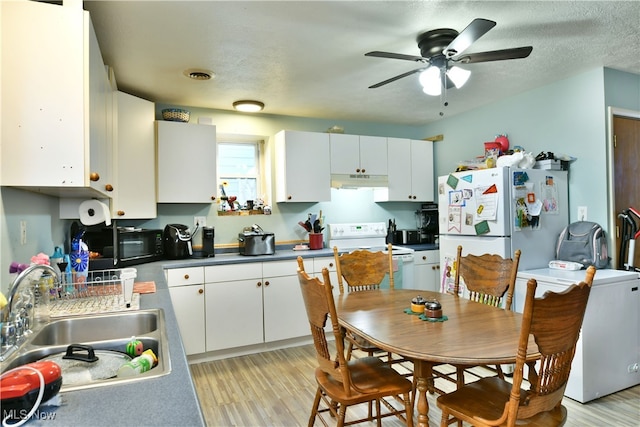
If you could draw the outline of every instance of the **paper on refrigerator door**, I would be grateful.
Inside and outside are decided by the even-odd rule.
[[[495,184],[490,186],[474,188],[476,207],[475,214],[477,219],[482,220],[497,220],[497,209],[499,201],[499,192],[498,194]]]

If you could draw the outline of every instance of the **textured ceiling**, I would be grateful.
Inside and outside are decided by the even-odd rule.
[[[437,120],[441,111],[450,116],[599,67],[607,67],[640,74],[640,2],[632,1],[293,1],[85,1],[84,6],[91,14],[105,62],[114,68],[119,89],[155,102],[188,106],[230,110],[234,101],[247,98],[264,101],[267,114],[418,125]],[[410,61],[365,57],[364,53],[376,50],[419,56],[416,38],[420,33],[437,28],[452,28],[461,32],[475,17],[497,21],[497,25],[469,48],[467,53],[532,45],[533,51],[529,58],[465,65],[473,73],[465,87],[447,91],[448,107],[442,107],[444,99],[423,94],[416,74],[375,89],[367,89],[370,85],[419,67]],[[183,71],[191,68],[213,70],[215,78],[208,81],[193,81],[184,76]]]

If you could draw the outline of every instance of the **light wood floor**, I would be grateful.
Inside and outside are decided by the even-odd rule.
[[[316,389],[313,373],[315,369],[316,360],[312,345],[291,348],[191,365],[191,371],[207,425],[212,427],[225,426],[306,426]],[[566,398],[562,401],[568,411],[567,427],[640,427],[640,385],[629,389],[583,404]],[[435,396],[429,395],[429,426],[439,426],[440,412],[435,403]],[[383,420],[383,426],[399,426],[403,425],[398,419],[390,417]],[[348,409],[347,414],[354,410],[356,416],[363,416],[367,407]],[[453,385],[443,381],[439,385],[446,390],[453,389]],[[315,425],[322,424],[317,420]]]

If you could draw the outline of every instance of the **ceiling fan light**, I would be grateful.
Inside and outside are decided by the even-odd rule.
[[[440,68],[433,66],[431,66],[421,73],[419,77],[419,82],[423,88],[423,92],[428,95],[433,96],[437,96],[441,94],[441,89]]]
[[[259,101],[247,100],[241,100],[233,103],[233,107],[238,111],[244,112],[248,112],[252,113],[261,111],[264,107],[264,103]]]
[[[447,75],[454,84],[458,89],[462,87],[468,80],[470,76],[471,71],[463,69],[457,66],[453,66],[447,71]]]

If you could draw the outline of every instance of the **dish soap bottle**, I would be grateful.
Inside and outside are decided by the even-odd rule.
[[[139,356],[126,363],[119,368],[117,372],[117,377],[121,378],[124,377],[129,377],[138,375],[147,371],[154,367],[157,363],[157,357],[151,349],[147,349]]]
[[[83,284],[87,282],[87,279],[89,267],[89,253],[87,244],[82,239],[84,235],[84,231],[80,231],[72,240],[71,247],[70,262],[71,260],[72,278],[74,284]]]

